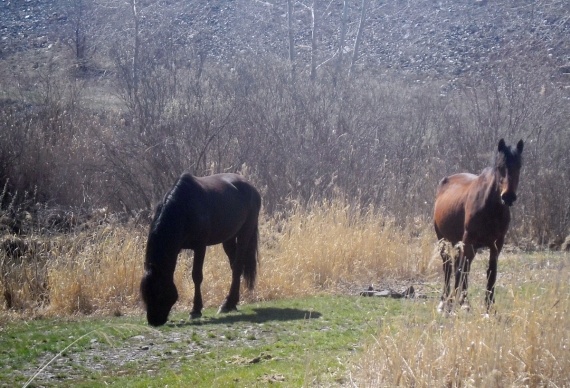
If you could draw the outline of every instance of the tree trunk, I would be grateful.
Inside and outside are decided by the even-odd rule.
[[[294,5],[292,0],[287,0],[288,29],[289,49],[289,59],[291,67],[291,75],[293,84],[295,79],[296,73],[296,58],[294,36],[292,19],[293,13],[293,9]]]
[[[132,88],[133,98],[137,109],[138,107],[138,95],[139,77],[140,47],[139,24],[139,20],[137,6],[137,0],[131,0],[131,7],[133,15],[134,27],[134,47],[132,63]]]
[[[351,63],[349,71],[349,78],[351,77],[354,71],[354,67],[356,62],[358,58],[359,47],[361,42],[365,24],[366,13],[368,0],[362,0],[362,5],[361,16],[359,24],[357,36],[355,42]]]
[[[78,68],[79,72],[83,73],[87,70],[86,59],[86,41],[85,34],[83,30],[83,4],[82,0],[77,0],[74,4],[76,14],[75,15],[76,18],[75,23],[75,49],[76,61]]]
[[[311,65],[310,78],[313,82],[316,78],[316,66],[318,46],[317,43],[317,28],[318,26],[316,8],[317,4],[317,0],[313,0],[312,7],[312,27],[311,50]]]
[[[347,24],[348,0],[345,0],[343,4],[343,8],[341,22],[341,27],[339,41],[338,55],[335,72],[333,81],[336,86],[337,79],[342,69],[343,56],[345,43]]]

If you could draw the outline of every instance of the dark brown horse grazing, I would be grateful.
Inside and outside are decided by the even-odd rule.
[[[147,322],[153,326],[160,326],[166,323],[170,310],[179,297],[173,278],[178,254],[183,249],[192,249],[194,253],[192,276],[195,288],[191,318],[200,317],[203,306],[201,291],[201,285],[203,278],[203,264],[207,246],[214,245],[222,243],[229,260],[232,273],[232,280],[229,293],[219,310],[221,312],[236,310],[239,301],[240,279],[242,275],[249,290],[254,287],[257,269],[258,229],[258,217],[261,205],[260,193],[240,175],[225,173],[200,178],[184,173],[158,206],[149,230],[144,267],[145,272],[141,282],[141,294],[147,310]]]
[[[463,304],[467,295],[469,267],[478,248],[486,247],[490,248],[490,259],[487,273],[486,304],[487,312],[494,301],[494,289],[497,271],[497,260],[503,246],[510,220],[510,207],[516,200],[516,193],[522,161],[523,141],[518,142],[516,148],[507,146],[502,138],[499,142],[494,167],[485,168],[479,176],[467,173],[456,174],[444,178],[440,181],[437,191],[434,209],[434,225],[438,239],[444,239],[455,245],[462,242],[459,255],[455,257],[455,294],[459,293],[459,305]],[[453,267],[450,256],[442,252],[444,279],[443,294],[438,308],[440,312],[451,310],[453,295],[450,295],[450,281]]]

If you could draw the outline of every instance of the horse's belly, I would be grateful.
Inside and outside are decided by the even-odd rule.
[[[461,201],[457,201],[456,198],[448,196],[444,193],[437,198],[434,208],[434,225],[439,239],[443,238],[450,241],[454,244],[462,240],[464,231],[465,217],[464,207]]]
[[[436,218],[435,224],[436,232],[439,239],[443,238],[450,241],[454,244],[462,240],[464,231],[463,220],[465,218],[457,216],[449,215],[447,216],[443,216],[439,218]]]

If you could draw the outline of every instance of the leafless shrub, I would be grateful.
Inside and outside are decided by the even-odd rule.
[[[208,13],[189,9],[181,2],[172,2],[172,8],[162,9],[154,3],[142,2],[135,11],[133,1],[112,7],[99,1],[88,11],[107,21],[95,32],[78,13],[70,20],[89,34],[113,77],[112,90],[99,99],[115,98],[101,107],[87,102],[83,91],[89,80],[78,81],[68,70],[76,65],[68,58],[61,62],[48,54],[44,65],[18,75],[18,99],[3,102],[0,111],[5,130],[0,132],[0,185],[9,180],[9,193],[37,192],[37,202],[87,208],[103,207],[132,214],[151,208],[184,169],[200,175],[224,171],[246,171],[263,193],[267,212],[282,211],[292,199],[306,203],[340,194],[362,205],[372,204],[405,225],[418,218],[430,219],[436,183],[445,175],[461,171],[477,173],[489,163],[498,138],[525,139],[525,161],[511,235],[514,240],[530,236],[542,245],[555,236],[567,235],[570,215],[568,192],[568,97],[539,55],[521,55],[537,44],[537,35],[526,43],[518,40],[495,51],[492,63],[480,64],[456,79],[393,76],[366,65],[365,58],[350,78],[325,58],[337,48],[323,46],[314,80],[302,65],[305,55],[300,54],[294,80],[289,64],[267,50],[266,41],[244,50],[224,51],[226,62],[220,60],[222,48],[197,31],[189,35],[180,15],[191,15],[198,25],[205,25],[220,10],[214,6]],[[323,17],[323,32],[337,34],[338,3],[334,3]],[[264,5],[268,23],[278,19],[285,8]],[[386,20],[381,6],[370,10],[371,24]],[[267,36],[284,33],[273,42],[287,42],[283,25]],[[303,9],[296,23],[299,31],[309,15]],[[552,19],[549,23],[563,29],[563,20]],[[467,31],[460,28],[452,38],[457,40]],[[363,42],[363,53],[371,51],[370,42]],[[412,10],[398,8],[398,18]],[[84,3],[72,0],[78,12]],[[538,21],[532,18],[529,25],[536,27]],[[213,30],[233,27],[209,26]],[[354,27],[346,37],[354,36]]]

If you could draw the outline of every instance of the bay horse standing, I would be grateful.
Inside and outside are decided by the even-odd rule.
[[[438,311],[449,312],[452,307],[453,296],[459,294],[459,304],[463,305],[467,297],[468,277],[471,263],[478,249],[488,247],[490,251],[489,265],[487,271],[487,283],[485,300],[487,313],[494,301],[494,290],[497,272],[497,263],[510,222],[510,208],[517,198],[516,194],[522,162],[523,140],[519,141],[515,147],[506,146],[504,139],[499,140],[494,166],[485,168],[480,175],[461,173],[445,177],[439,182],[434,207],[434,225],[438,240],[445,239],[455,246],[460,243],[459,254],[453,257],[442,249],[441,254],[443,261],[444,287]],[[450,296],[450,283],[453,267],[455,267],[455,280],[454,293]]]
[[[256,278],[258,258],[258,220],[261,204],[261,196],[254,186],[237,174],[226,173],[203,177],[196,177],[184,172],[158,206],[151,224],[147,242],[143,276],[140,287],[142,298],[146,308],[148,323],[153,326],[159,326],[166,323],[170,310],[179,297],[174,281],[174,273],[178,254],[183,249],[190,249],[194,251],[192,277],[195,288],[191,318],[200,317],[203,306],[201,291],[201,284],[203,280],[203,265],[207,246],[222,244],[229,261],[232,273],[232,279],[229,292],[218,312],[228,312],[236,309],[239,301],[240,281],[242,274],[248,289],[253,289]]]

